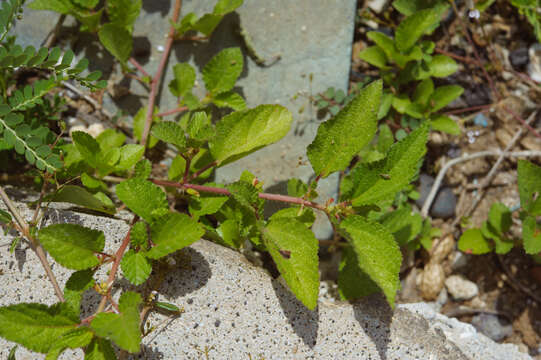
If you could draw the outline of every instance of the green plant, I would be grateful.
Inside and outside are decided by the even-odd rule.
[[[293,119],[288,110],[278,105],[262,105],[247,110],[243,99],[232,90],[243,68],[243,59],[238,49],[224,49],[207,63],[202,74],[207,93],[201,100],[192,94],[196,71],[187,64],[174,64],[175,79],[168,85],[171,93],[179,98],[179,108],[164,113],[184,112],[178,121],[164,121],[154,103],[164,66],[176,34],[180,3],[176,0],[172,25],[160,66],[152,79],[148,105],[134,116],[133,137],[140,144],[127,144],[126,135],[108,129],[95,138],[84,132],[72,132],[72,142],[55,146],[65,154],[64,162],[47,169],[66,181],[57,183],[53,192],[45,194],[45,183],[32,222],[23,219],[0,186],[0,195],[10,211],[0,211],[0,221],[14,227],[40,258],[59,301],[51,306],[35,303],[24,303],[0,307],[0,336],[54,359],[67,348],[84,348],[87,358],[115,359],[112,342],[125,352],[138,353],[142,337],[140,313],[159,308],[179,313],[179,308],[172,304],[159,303],[134,291],[123,291],[118,300],[110,293],[120,271],[133,286],[147,283],[151,272],[167,272],[167,258],[203,237],[237,250],[249,243],[258,250],[268,252],[292,292],[310,310],[317,306],[319,288],[318,259],[319,244],[310,228],[315,218],[314,211],[320,211],[329,218],[337,235],[333,244],[343,250],[338,286],[342,297],[350,300],[381,290],[392,307],[398,290],[401,259],[400,246],[433,236],[430,226],[408,208],[400,194],[416,176],[425,156],[429,125],[422,122],[399,142],[388,136],[389,128],[381,128],[377,145],[381,156],[375,161],[352,163],[362,149],[372,142],[378,131],[378,116],[382,95],[382,81],[375,81],[364,87],[333,117],[320,125],[314,140],[307,148],[307,156],[317,178],[308,185],[295,178],[288,181],[288,195],[264,193],[258,179],[245,170],[237,181],[229,184],[218,184],[208,181],[213,169],[228,164],[281,139],[289,132]],[[133,213],[129,231],[115,253],[104,253],[105,238],[102,232],[75,224],[53,224],[39,229],[36,221],[42,202],[61,201],[107,214],[115,214],[120,203]],[[152,177],[152,163],[144,156],[149,148],[164,149],[159,141],[177,149],[166,180]],[[339,202],[315,203],[319,180],[350,168],[349,173],[343,179]],[[102,297],[95,313],[81,319],[81,297],[85,291],[94,291]],[[55,279],[44,250],[61,266],[74,271],[62,291]],[[267,218],[262,214],[265,201],[278,201],[291,205]],[[236,8],[241,2],[219,0],[212,15],[222,14],[218,9]],[[96,279],[96,270],[112,263],[107,280]],[[229,108],[233,111],[219,119],[214,106]],[[92,9],[97,2],[73,1]],[[155,290],[160,284],[147,284]],[[393,204],[398,210],[388,213]],[[117,38],[111,44],[121,46]],[[118,202],[109,197],[114,192]]]
[[[541,11],[540,13],[541,5],[541,0],[511,0],[511,4],[518,9],[519,13],[525,16],[528,21],[532,26],[537,40],[541,42]]]
[[[485,254],[493,251],[498,254],[504,254],[508,252],[517,244],[521,244],[527,254],[534,255],[541,253],[541,225],[537,219],[541,214],[541,167],[524,160],[518,160],[518,186],[521,206],[520,217],[522,224],[522,241],[510,238],[509,234],[512,224],[512,211],[502,203],[494,203],[491,207],[488,220],[484,222],[481,228],[471,228],[465,231],[459,239],[458,246],[461,251],[473,254]]]
[[[360,58],[379,69],[381,77],[386,85],[378,114],[378,119],[390,118],[400,120],[401,126],[405,129],[415,129],[421,122],[428,121],[433,129],[456,135],[461,132],[456,122],[447,116],[440,114],[439,111],[461,95],[464,89],[457,85],[447,85],[436,87],[432,78],[444,78],[456,72],[458,67],[453,59],[445,55],[438,54],[434,55],[435,43],[429,40],[422,40],[423,35],[432,33],[439,25],[440,19],[449,6],[442,1],[411,1],[395,0],[393,5],[399,12],[406,16],[396,28],[394,39],[379,31],[368,32],[367,37],[376,44],[361,51]],[[396,133],[399,139],[405,137],[405,130]]]

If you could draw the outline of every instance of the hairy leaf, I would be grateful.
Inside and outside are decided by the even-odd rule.
[[[518,180],[518,185],[521,207],[527,211],[528,211],[535,205],[535,198],[541,198],[541,167],[538,166],[526,160],[518,160],[517,174]]]
[[[91,341],[94,335],[90,329],[86,327],[79,327],[68,332],[64,334],[53,343],[46,356],[45,360],[56,360],[63,351],[67,349],[74,349],[87,346]]]
[[[152,134],[157,138],[167,143],[174,144],[180,151],[186,147],[186,136],[182,127],[175,122],[169,121],[165,121],[154,125],[152,128]]]
[[[101,26],[98,34],[100,41],[107,50],[118,60],[122,63],[125,64],[131,54],[133,41],[130,32],[125,27],[112,23],[108,23]]]
[[[115,170],[120,171],[125,171],[131,168],[140,160],[143,155],[145,150],[144,146],[137,144],[126,144],[120,148],[120,157],[115,167]]]
[[[436,88],[431,97],[429,103],[433,104],[431,110],[433,112],[435,112],[446,106],[461,95],[464,91],[463,87],[456,85],[447,85]]]
[[[355,252],[352,247],[342,248],[342,255],[339,267],[338,280],[338,288],[340,297],[344,300],[355,300],[378,292],[381,290],[378,286],[359,266],[358,259]]]
[[[142,5],[142,0],[115,0],[113,1],[107,1],[106,3],[108,16],[112,23],[117,26],[124,27],[131,34],[135,21],[139,15]]]
[[[187,63],[178,63],[173,66],[173,70],[174,78],[169,84],[169,88],[172,94],[177,97],[183,96],[189,91],[193,88],[195,82],[196,76],[195,71],[193,67]]]
[[[114,214],[116,211],[114,207],[104,203],[85,189],[81,187],[73,185],[65,185],[57,192],[50,195],[45,198],[46,201],[57,202],[65,202],[77,205],[89,209],[109,214]]]
[[[154,219],[153,211],[161,209],[168,209],[167,205],[166,194],[156,185],[142,178],[132,178],[117,185],[116,189],[116,193],[119,199],[132,211],[150,224]]]
[[[78,316],[80,312],[80,308],[82,296],[84,292],[89,289],[94,285],[93,272],[90,268],[85,270],[81,270],[73,273],[68,280],[65,285],[64,292],[64,296],[66,303],[73,311]]]
[[[146,257],[142,253],[129,250],[123,257],[121,263],[121,267],[122,271],[127,279],[134,285],[139,285],[145,282],[148,278],[152,270],[152,265]]]
[[[117,360],[116,355],[110,341],[102,338],[95,337],[91,342],[85,349],[85,356],[84,360]]]
[[[523,237],[524,249],[527,254],[537,254],[541,252],[541,225],[537,223],[536,218],[533,216],[528,215],[523,221],[522,226],[522,233]]]
[[[223,50],[210,60],[205,66],[203,70],[203,78],[207,90],[213,95],[214,95],[231,90],[241,73],[243,68],[243,57],[239,48],[229,48]]]
[[[219,107],[228,107],[236,111],[245,109],[246,105],[245,101],[242,96],[237,93],[233,91],[229,91],[218,94],[212,98],[212,102]]]
[[[442,13],[440,9],[432,8],[420,10],[409,16],[400,23],[396,30],[395,41],[396,46],[400,51],[404,52],[410,49],[424,33],[428,31],[435,23],[439,22]]]

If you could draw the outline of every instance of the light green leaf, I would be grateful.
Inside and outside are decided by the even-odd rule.
[[[206,36],[210,36],[220,22],[224,16],[213,14],[206,13],[193,24],[193,29],[194,29],[202,33]]]
[[[523,222],[522,227],[522,231],[524,247],[526,253],[531,255],[541,253],[541,225],[538,224],[535,217],[527,215]]]
[[[152,169],[152,165],[149,160],[143,158],[136,163],[133,176],[139,178],[146,179],[150,176]]]
[[[95,337],[91,342],[85,349],[85,356],[84,360],[117,360],[116,355],[110,341],[102,338]]]
[[[416,88],[413,97],[413,101],[420,104],[425,105],[426,105],[430,97],[434,91],[434,84],[431,78],[427,78],[419,83]]]
[[[402,189],[410,182],[417,172],[421,164],[426,151],[426,144],[428,137],[428,125],[422,124],[405,138],[391,147],[385,160],[374,164],[368,164],[355,167],[348,177],[354,182],[354,190],[351,196],[353,206],[359,206],[373,204],[390,197],[394,197],[394,194]]]
[[[233,91],[229,91],[218,94],[212,98],[212,102],[219,107],[227,107],[231,108],[236,111],[245,109],[246,105],[245,101],[242,96],[237,93]]]
[[[377,129],[377,115],[382,89],[382,81],[376,81],[366,87],[334,117],[320,125],[315,140],[307,147],[307,155],[316,174],[325,177],[336,171],[344,170],[350,164],[352,157],[373,139]]]
[[[124,65],[131,55],[133,42],[130,32],[125,27],[117,25],[113,23],[108,23],[102,26],[98,32],[98,36],[100,41],[107,50],[118,60]]]
[[[144,253],[145,256],[152,259],[157,259],[188,246],[197,241],[204,235],[204,228],[195,220],[185,214],[175,213],[169,213],[151,225],[151,238],[154,245],[148,252]]]
[[[123,257],[121,263],[121,267],[122,271],[127,279],[134,285],[139,285],[145,282],[148,278],[152,270],[152,265],[146,257],[140,252],[136,252],[130,249]]]
[[[11,215],[7,212],[1,209],[0,210],[0,222],[2,222],[5,224],[11,223],[12,219]]]
[[[186,145],[186,136],[183,129],[175,122],[169,121],[165,121],[154,125],[152,128],[152,134],[157,138],[167,143],[170,143],[174,145],[180,150],[184,149]]]
[[[78,151],[84,159],[91,167],[96,168],[101,161],[99,158],[100,152],[100,146],[96,140],[93,137],[86,133],[81,131],[74,131],[72,134],[72,138],[75,145]]]
[[[98,336],[111,340],[121,348],[132,353],[137,353],[140,349],[141,335],[139,327],[139,312],[138,307],[141,302],[141,298],[139,294],[132,292],[125,292],[120,296],[119,305],[121,314],[107,313],[98,313],[91,323],[91,327]]]
[[[119,199],[132,211],[146,221],[150,223],[154,220],[153,211],[163,209],[168,209],[166,194],[156,185],[142,178],[132,178],[121,183],[116,186],[116,193]]]
[[[301,212],[301,207],[291,207],[289,208],[281,209],[272,215],[269,219],[270,221],[282,218],[294,218],[305,225],[308,229],[312,226],[315,220],[315,216],[314,211],[310,208],[303,208]]]
[[[239,249],[242,244],[242,238],[240,234],[238,222],[232,219],[228,219],[221,223],[216,230],[217,234],[221,237],[223,242],[227,245],[235,249]]]
[[[136,144],[126,144],[120,148],[120,158],[118,162],[115,167],[115,171],[122,171],[129,170],[133,166],[140,160],[143,155],[145,150],[144,146]]]
[[[340,229],[355,251],[360,269],[372,279],[382,290],[390,305],[394,308],[396,293],[400,285],[399,278],[399,274],[402,258],[400,250],[392,235],[383,225],[371,222],[361,216],[353,215],[343,220],[340,224]]]
[[[379,120],[383,119],[388,113],[390,109],[392,104],[393,94],[391,93],[384,92],[381,98],[380,106],[378,111],[377,118]]]
[[[443,55],[436,55],[432,57],[432,61],[430,62],[429,67],[430,75],[434,77],[443,78],[448,76],[454,73],[458,70],[458,66],[456,62],[451,58],[447,56]]]
[[[107,13],[110,20],[114,25],[122,27],[126,29],[130,33],[132,32],[134,23],[139,15],[142,5],[142,0],[108,0],[106,4]]]
[[[340,298],[344,300],[355,300],[381,291],[377,284],[364,272],[360,268],[356,254],[351,247],[342,248],[342,255],[339,267],[338,280],[338,287]]]
[[[387,124],[381,124],[379,127],[378,141],[377,143],[376,150],[383,154],[387,153],[387,152],[393,144],[394,142],[394,137],[392,132],[390,128]]]
[[[530,211],[532,207],[536,204],[535,198],[541,198],[541,167],[538,166],[526,160],[519,159],[518,164],[517,173],[518,181],[518,185],[521,207],[527,211]]]
[[[207,90],[213,95],[214,95],[231,90],[234,86],[243,69],[243,57],[239,48],[229,48],[223,50],[211,59],[205,66],[203,70],[203,78]]]
[[[263,232],[263,236],[264,242],[280,273],[283,277],[291,290],[296,296],[308,309],[313,310],[317,305],[319,289],[318,256],[318,242],[313,233],[305,225],[293,218],[281,218],[270,221],[265,228]]]
[[[434,7],[430,9],[426,9],[420,10],[409,16],[402,21],[396,29],[395,38],[395,45],[401,52],[405,52],[411,48],[424,33],[431,29],[435,23],[439,22],[442,12]]]
[[[89,209],[109,214],[113,214],[116,212],[115,208],[105,204],[85,189],[81,187],[73,185],[65,185],[57,192],[45,197],[45,201],[56,202],[65,202],[77,205]]]
[[[0,336],[9,341],[15,342],[23,346],[32,351],[43,353],[47,353],[56,340],[65,334],[75,329],[79,324],[79,320],[73,316],[70,312],[66,312],[66,307],[60,304],[57,304],[50,307],[42,304],[32,303],[21,303],[14,305],[0,307]]]
[[[146,116],[147,108],[145,107],[141,107],[134,117],[133,120],[133,132],[135,137],[141,142],[142,135],[144,128],[146,120]],[[153,148],[159,140],[150,134],[148,141],[148,148]],[[159,122],[160,119],[155,115],[158,109],[159,108],[155,108],[154,113],[152,118],[152,122],[155,123]]]
[[[376,46],[372,46],[362,50],[359,54],[359,58],[376,67],[381,68],[386,68],[387,61],[387,57],[384,51],[380,47]]]
[[[405,66],[408,61],[407,57],[399,52],[395,47],[393,39],[384,34],[380,32],[373,31],[367,33],[367,37],[375,43],[378,47],[382,49],[386,56],[389,61],[394,61],[401,69]]]
[[[35,10],[47,10],[57,12],[61,14],[67,14],[74,9],[73,5],[69,1],[65,0],[35,0],[27,6],[29,8]]]
[[[443,115],[439,115],[430,121],[432,129],[443,132],[453,135],[460,135],[460,128],[458,124],[454,120],[447,116]]]
[[[196,76],[195,71],[193,67],[187,63],[178,63],[173,66],[173,70],[174,78],[169,84],[169,88],[172,94],[177,97],[183,96],[189,91],[193,88],[195,82]]]
[[[421,105],[416,103],[412,103],[407,94],[394,95],[392,101],[392,107],[398,112],[402,114],[406,114],[418,119],[421,119],[423,116],[423,109]]]
[[[225,15],[235,10],[243,4],[243,0],[218,0],[218,1],[215,6],[213,12],[215,14],[221,15]]]
[[[118,147],[122,146],[124,144],[126,137],[123,133],[118,132],[112,129],[106,129],[97,136],[96,140],[102,150],[107,150],[111,148]]]
[[[507,206],[500,202],[496,202],[491,205],[488,220],[489,222],[500,235],[506,232],[511,228],[512,222],[512,218],[510,209]]]
[[[224,117],[216,124],[216,137],[208,142],[212,156],[222,165],[226,163],[234,161],[251,153],[282,138],[289,132],[292,121],[291,113],[284,107],[277,105],[261,105],[253,109],[235,112]]]
[[[87,346],[91,341],[94,335],[90,329],[86,327],[80,327],[64,334],[54,342],[52,346],[49,350],[44,360],[56,360],[63,351],[67,349],[74,349]]]
[[[197,218],[202,216],[216,213],[229,198],[228,196],[211,193],[203,193],[198,196],[191,196],[189,200],[189,211],[191,215]],[[223,188],[222,184],[209,183],[205,186],[219,187]]]
[[[65,285],[64,292],[64,296],[66,303],[73,311],[78,316],[80,312],[80,306],[83,293],[94,285],[93,272],[90,268],[85,270],[81,270],[73,273],[68,280]]]
[[[492,246],[483,235],[480,229],[475,228],[469,229],[464,232],[459,239],[458,243],[458,247],[460,251],[470,254],[478,255],[487,253],[492,251]]]
[[[461,86],[455,85],[447,85],[436,88],[430,99],[429,104],[432,104],[431,112],[437,111],[446,106],[461,95],[464,90]]]
[[[389,212],[383,215],[379,222],[387,228],[393,235],[399,246],[404,246],[410,241],[416,238],[422,230],[423,223],[423,219],[419,213],[413,212],[410,205],[399,208],[393,212]]]
[[[39,240],[42,245],[59,264],[67,268],[78,270],[86,269],[95,266],[99,264],[99,260],[96,256],[96,253],[100,252],[104,249],[105,239],[103,232],[87,228],[77,224],[53,224],[39,230]]]
[[[500,254],[505,254],[509,252],[514,246],[514,242],[506,238],[502,233],[497,231],[489,222],[485,221],[482,226],[481,229],[482,234],[485,238],[493,240],[494,244],[494,249],[495,253]]]

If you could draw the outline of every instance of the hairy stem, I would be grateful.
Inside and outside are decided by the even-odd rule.
[[[129,61],[142,75],[146,77],[150,77],[150,75],[145,70],[142,66],[135,58],[131,57],[129,60]]]
[[[145,146],[146,145],[152,122],[155,102],[164,69],[167,63],[171,48],[174,41],[175,27],[171,25],[169,32],[164,52],[154,77],[151,82],[151,90],[149,96],[149,101],[147,107],[147,113],[141,140],[141,144]],[[182,3],[182,0],[176,0],[171,21],[175,24],[178,20]]]

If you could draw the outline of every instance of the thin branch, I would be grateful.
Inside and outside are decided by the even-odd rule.
[[[487,104],[485,105],[481,105],[468,107],[464,108],[456,109],[444,112],[443,114],[447,115],[458,114],[466,112],[469,112],[483,110],[488,110],[494,106],[496,104]]]
[[[45,41],[42,44],[43,47],[49,48],[54,45],[61,29],[62,25],[66,18],[66,14],[61,14],[59,17],[57,22],[54,28],[49,34]]]
[[[171,48],[174,41],[175,27],[171,25],[167,39],[166,45],[159,65],[155,75],[151,83],[151,91],[149,95],[149,101],[147,107],[146,119],[143,132],[141,138],[141,144],[146,146],[147,141],[151,126],[156,98],[164,69],[167,63]],[[173,24],[177,22],[179,16],[182,3],[182,0],[176,0],[171,21]]]
[[[504,152],[500,150],[487,150],[464,156],[451,160],[444,165],[439,172],[431,189],[422,207],[421,214],[425,218],[428,214],[429,210],[442,182],[443,179],[447,171],[453,166],[459,163],[472,160],[478,158],[489,156],[499,156],[503,155],[505,157],[541,157],[541,151],[530,151]]]
[[[188,178],[187,182],[194,180],[206,171],[211,168],[217,165],[217,160],[206,165],[202,168],[196,172],[190,177]]]
[[[180,107],[170,110],[160,113],[156,114],[157,117],[162,117],[174,114],[188,110],[188,108],[187,106],[183,106],[181,107]]]
[[[149,77],[151,77],[142,66],[135,58],[131,57],[130,57],[129,61],[143,76],[151,78]]]

